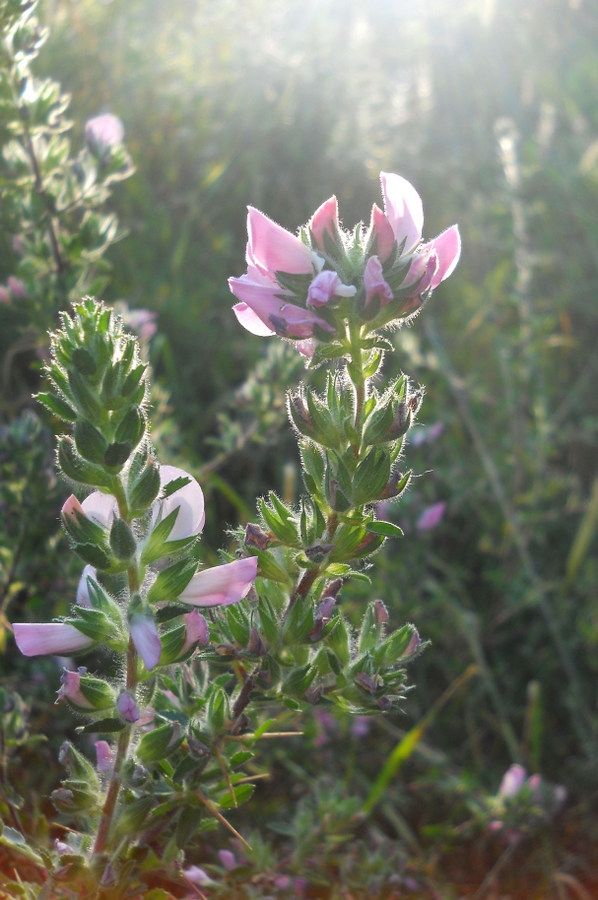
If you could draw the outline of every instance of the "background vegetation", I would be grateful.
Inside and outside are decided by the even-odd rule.
[[[401,546],[378,554],[373,587],[399,621],[411,620],[432,644],[411,671],[416,684],[401,719],[356,723],[314,715],[304,724],[306,736],[268,749],[272,777],[234,822],[255,847],[248,859],[220,834],[221,847],[235,852],[235,865],[198,846],[197,861],[212,871],[211,895],[339,897],[377,896],[591,897],[596,868],[597,645],[598,395],[596,391],[598,319],[598,61],[598,12],[585,0],[461,0],[373,0],[220,0],[212,4],[187,0],[44,0],[40,10],[52,34],[35,71],[55,77],[72,96],[73,139],[81,140],[86,119],[107,110],[121,117],[136,171],[110,201],[128,235],[109,254],[113,269],[103,299],[156,312],[157,330],[148,347],[156,381],[157,442],[199,477],[217,511],[203,545],[208,556],[225,540],[225,529],[253,516],[254,498],[272,487],[292,498],[300,480],[281,397],[302,366],[293,352],[246,334],[233,318],[226,278],[244,271],[245,204],[253,204],[293,231],[333,192],[347,226],[370,213],[380,170],[401,172],[423,195],[428,237],[458,220],[465,248],[459,267],[411,329],[398,332],[395,365],[428,388],[408,460],[420,476],[406,499],[390,513],[407,532]],[[33,418],[12,426],[7,412],[2,426],[3,615],[20,620],[61,613],[73,596],[77,577],[62,560],[55,522],[65,491],[38,476],[51,468],[51,449]],[[43,831],[44,798],[58,779],[56,749],[71,724],[47,705],[59,674],[52,660],[24,663],[8,637],[1,660],[9,712],[15,685],[32,705],[29,727],[49,741],[15,751],[13,766],[36,802],[30,828]],[[521,812],[516,839],[489,827],[502,774],[513,761],[568,789],[565,807],[544,817]],[[422,511],[442,500],[446,513],[433,531],[416,527]],[[26,507],[29,521],[16,564],[10,554]],[[12,274],[9,252],[0,266],[0,281]],[[27,357],[19,363],[31,387],[36,386]],[[14,450],[35,445],[35,459]]]

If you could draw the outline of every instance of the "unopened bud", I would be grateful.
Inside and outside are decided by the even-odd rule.
[[[137,721],[140,717],[139,709],[133,698],[129,692],[125,690],[119,697],[117,703],[117,709],[122,718],[129,722],[133,723]]]
[[[264,656],[266,653],[266,648],[262,639],[259,633],[255,627],[252,627],[250,633],[248,645],[248,649],[251,654],[258,656]]]
[[[376,620],[379,625],[389,622],[389,614],[386,606],[381,599],[374,600],[374,608],[375,616]]]
[[[288,406],[291,419],[294,424],[301,434],[309,437],[314,434],[314,422],[304,398],[299,392],[290,396]]]
[[[357,684],[369,693],[374,694],[377,692],[379,686],[376,678],[373,677],[362,671],[358,673],[355,679]]]
[[[269,536],[257,525],[249,523],[246,527],[244,543],[246,547],[253,547],[259,550],[266,550],[270,542]]]

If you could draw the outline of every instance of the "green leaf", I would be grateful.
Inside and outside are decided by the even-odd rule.
[[[370,533],[387,537],[394,537],[396,538],[404,536],[404,533],[400,527],[393,523],[379,520],[367,524],[365,529]]]

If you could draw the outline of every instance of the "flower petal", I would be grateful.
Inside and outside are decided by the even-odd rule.
[[[395,241],[394,233],[389,221],[380,208],[375,203],[372,208],[369,233],[372,239],[377,237],[376,248],[376,254],[383,264],[390,257]]]
[[[313,267],[311,251],[300,239],[290,233],[256,209],[250,206],[248,210],[247,226],[251,260],[258,269],[273,276],[275,272],[280,271],[292,274],[310,273]]]
[[[424,217],[422,200],[415,188],[404,178],[396,174],[382,172],[380,176],[386,216],[392,228],[395,238],[400,246],[405,240],[403,254],[409,253],[421,241]]]
[[[228,605],[238,602],[247,595],[256,577],[258,561],[256,557],[247,557],[230,563],[206,569],[194,575],[190,582],[179,596],[179,600],[194,606],[203,607],[222,605]]]
[[[117,504],[114,496],[103,493],[99,491],[94,491],[83,500],[81,506],[86,516],[94,521],[98,524],[107,529],[111,527],[113,518],[117,511]]]
[[[336,196],[333,195],[319,207],[313,215],[309,223],[309,227],[313,235],[316,244],[320,249],[324,249],[324,232],[328,232],[333,239],[335,228],[338,228],[338,205]]]
[[[130,625],[130,632],[132,640],[148,671],[154,668],[158,663],[161,652],[161,643],[156,624],[153,618],[148,615],[140,614],[138,615],[133,615]]]
[[[177,517],[168,538],[169,542],[186,538],[198,534],[202,531],[205,521],[205,509],[203,492],[197,481],[185,471],[177,467],[162,464],[159,471],[161,487],[163,488],[176,479],[183,477],[189,479],[188,483],[163,500],[158,501],[153,505],[152,520],[152,527],[165,518],[175,509],[179,510]]]
[[[271,336],[275,335],[275,331],[262,322],[258,315],[243,301],[233,306],[233,311],[240,324],[249,332],[257,336]]]
[[[377,294],[380,299],[380,305],[383,306],[393,299],[393,294],[390,287],[383,277],[382,266],[377,256],[373,256],[369,258],[364,271],[364,285],[366,292],[366,306]]]
[[[436,251],[438,258],[438,267],[431,282],[431,288],[434,289],[443,281],[451,275],[455,268],[459,260],[461,251],[461,242],[459,230],[456,224],[447,229],[434,239],[427,247]]]
[[[87,608],[91,607],[90,596],[89,598],[88,576],[95,580],[97,577],[97,570],[89,564],[87,564],[82,571],[78,585],[76,595],[76,605]]]
[[[91,646],[94,642],[92,638],[85,635],[71,624],[59,622],[55,623],[13,623],[14,636],[19,650],[26,656],[49,655],[49,654],[62,655],[73,653]]]

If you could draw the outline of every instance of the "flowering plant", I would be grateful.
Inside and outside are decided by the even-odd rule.
[[[351,237],[340,230],[334,197],[321,206],[297,238],[254,210],[249,212],[248,274],[229,283],[240,302],[234,310],[242,325],[259,334],[272,333],[294,340],[313,363],[330,363],[323,395],[306,383],[289,393],[287,404],[302,458],[305,492],[296,506],[285,503],[273,492],[258,501],[259,520],[233,533],[237,548],[216,567],[200,568],[198,541],[205,519],[204,497],[199,483],[183,469],[158,463],[148,430],[148,371],[136,341],[109,309],[90,298],[77,303],[52,336],[46,389],[37,395],[58,426],[58,469],[75,487],[62,508],[62,524],[84,568],[70,615],[54,622],[13,624],[17,645],[26,656],[91,654],[91,666],[65,665],[58,696],[88,721],[77,730],[95,738],[95,765],[69,742],[60,751],[68,776],[52,796],[55,807],[70,821],[67,838],[56,841],[54,857],[32,850],[49,896],[71,896],[73,889],[95,896],[112,889],[118,897],[136,897],[144,889],[171,891],[177,897],[196,869],[192,846],[200,832],[218,820],[244,841],[224,815],[251,797],[256,771],[245,769],[261,736],[277,734],[259,711],[265,707],[299,711],[315,704],[365,716],[396,709],[405,697],[406,665],[421,649],[420,637],[412,624],[389,631],[389,613],[382,599],[371,599],[356,631],[342,611],[342,594],[354,580],[369,583],[370,558],[385,540],[401,537],[399,526],[377,518],[377,503],[401,497],[412,475],[401,468],[403,442],[424,396],[404,375],[382,387],[380,373],[385,352],[393,348],[379,330],[411,318],[457,263],[460,248],[456,225],[428,245],[421,242],[421,201],[413,188],[400,176],[382,175],[385,214],[374,206],[368,231],[358,225]]]

